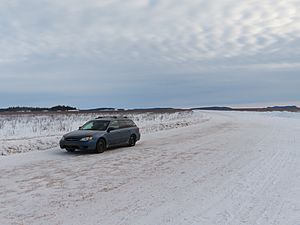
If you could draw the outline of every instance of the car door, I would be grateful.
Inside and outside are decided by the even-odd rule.
[[[113,146],[118,145],[122,142],[121,141],[120,129],[119,122],[116,120],[112,120],[114,121],[111,121],[108,128],[109,132],[107,135],[107,139],[108,139],[109,146]]]
[[[130,135],[130,129],[126,120],[119,120],[120,132],[120,139],[121,143],[119,144],[124,144],[128,143]]]

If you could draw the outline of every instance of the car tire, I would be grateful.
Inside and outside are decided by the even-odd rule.
[[[106,149],[106,143],[104,139],[100,139],[97,144],[96,149],[96,153],[103,153]]]
[[[128,146],[131,147],[135,146],[136,142],[136,136],[135,135],[131,135],[128,142]]]

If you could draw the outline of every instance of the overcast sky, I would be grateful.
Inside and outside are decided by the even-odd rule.
[[[80,108],[97,107],[178,107],[243,104],[277,102],[300,102],[300,0],[139,0],[10,0],[0,2],[0,107],[20,105],[25,106],[48,106],[60,104],[72,105]]]

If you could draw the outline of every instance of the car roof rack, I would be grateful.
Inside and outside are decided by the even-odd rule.
[[[99,116],[94,119],[104,119],[105,118],[110,119],[108,118],[113,119],[128,119],[128,117],[126,116],[119,116],[121,117],[115,116]]]
[[[96,117],[96,119],[109,118],[114,118],[115,119],[119,117],[116,116],[100,116]]]

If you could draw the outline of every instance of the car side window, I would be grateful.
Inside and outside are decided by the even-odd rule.
[[[120,123],[116,120],[113,121],[112,120],[109,126],[110,128],[119,129],[120,128],[119,124]]]
[[[120,120],[119,122],[120,128],[128,128],[128,125],[125,120]]]
[[[136,126],[134,122],[132,120],[128,120],[126,121],[129,128],[130,127],[135,127]]]
[[[92,129],[95,130],[106,130],[107,127],[109,123],[109,121],[94,121],[93,124]]]

